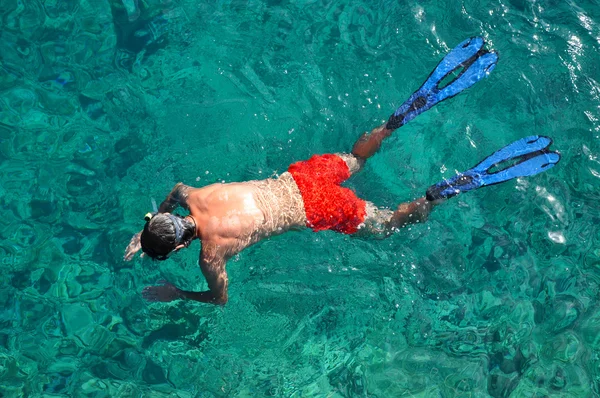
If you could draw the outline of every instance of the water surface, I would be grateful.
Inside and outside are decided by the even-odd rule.
[[[3,0],[0,9],[0,249],[4,272],[0,292],[0,390],[3,396],[304,397],[543,397],[586,397],[600,393],[599,285],[600,281],[599,179],[600,175],[600,34],[598,1],[469,1],[232,0],[228,1],[116,0],[27,1]],[[160,201],[179,180],[195,186],[270,177],[285,171],[289,164],[317,153],[348,151],[361,133],[379,124],[420,85],[442,56],[462,40],[480,34],[501,56],[494,73],[466,93],[437,106],[398,131],[349,185],[365,198],[387,208],[422,195],[430,184],[469,168],[496,149],[533,133],[552,136],[563,162],[544,174],[461,195],[436,209],[427,223],[402,230],[385,240],[361,240],[334,233],[294,232],[260,243],[229,261],[230,302],[223,308],[184,302],[146,305],[140,289],[163,278],[191,291],[207,288],[197,265],[198,244],[162,263],[139,259],[127,264],[120,259],[132,234],[141,229],[152,198]]]

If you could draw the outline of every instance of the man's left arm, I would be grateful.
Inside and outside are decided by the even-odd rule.
[[[178,288],[172,284],[165,281],[159,281],[163,285],[155,286],[149,286],[143,289],[142,294],[145,299],[152,302],[158,301],[163,302],[168,302],[179,299],[184,299],[213,304],[218,305],[223,305],[227,303],[228,299],[228,277],[225,269],[226,261],[226,250],[219,246],[209,243],[203,244],[199,260],[202,272],[208,283],[209,290],[200,292],[186,291]]]
[[[187,202],[189,191],[194,188],[189,186],[182,184],[184,183],[178,182],[174,187],[167,197],[161,204],[158,209],[159,213],[171,212],[176,209],[179,205],[185,208],[185,209],[189,209]]]

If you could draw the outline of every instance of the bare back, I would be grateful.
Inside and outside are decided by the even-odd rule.
[[[270,179],[237,183],[215,184],[189,191],[187,201],[190,212],[196,220],[199,236],[203,243],[212,243],[229,248],[230,255],[234,254],[264,238],[281,233],[293,228],[300,228],[305,226],[306,222],[304,206],[300,192],[291,175],[286,172],[276,179]]]

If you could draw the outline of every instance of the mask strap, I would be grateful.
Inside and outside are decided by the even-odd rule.
[[[174,225],[176,236],[176,243],[180,243],[183,235],[182,226],[180,225],[181,221],[178,217],[177,217],[170,214],[167,216],[170,218]]]

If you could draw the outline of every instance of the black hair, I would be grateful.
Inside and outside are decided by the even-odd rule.
[[[196,229],[195,224],[182,216],[165,213],[157,213],[150,218],[146,223],[142,232],[141,239],[141,246],[144,253],[157,260],[166,260],[168,256],[178,245],[183,244],[186,248],[190,244],[195,236]]]

